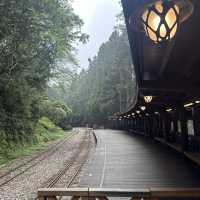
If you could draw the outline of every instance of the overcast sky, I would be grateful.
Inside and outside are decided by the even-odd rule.
[[[88,43],[84,45],[81,45],[78,47],[79,51],[78,58],[80,62],[81,67],[83,68],[87,68],[88,66],[88,58],[93,58],[94,55],[97,54],[99,48],[102,43],[108,40],[109,37],[113,30],[113,28],[115,24],[115,18],[117,14],[121,11],[121,8],[119,4],[119,0],[74,0],[73,7],[75,11],[75,13],[79,15],[83,20],[85,24],[84,23],[83,32],[84,32],[90,35],[90,38]]]

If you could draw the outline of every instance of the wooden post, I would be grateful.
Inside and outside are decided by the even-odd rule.
[[[184,107],[185,106],[181,106],[179,110],[181,125],[181,140],[182,150],[184,151],[188,149],[188,133],[187,122],[187,118],[186,111]]]
[[[126,119],[126,130],[130,129],[129,128],[129,119]]]
[[[173,123],[172,121],[174,129],[173,132],[173,142],[176,142],[176,136],[178,132],[178,120],[177,113],[174,113],[173,116]]]
[[[193,111],[194,129],[195,136],[200,136],[200,111],[199,107],[195,107]]]
[[[124,118],[122,118],[121,123],[121,130],[124,130]]]
[[[158,125],[157,116],[154,116],[153,119],[153,131],[152,136],[153,138],[158,136],[157,132],[158,134]]]
[[[144,135],[145,133],[145,117],[142,117],[142,127],[143,125],[142,129]]]
[[[136,115],[135,120],[135,130],[137,133],[138,129],[138,119]]]
[[[158,129],[159,133],[158,131],[158,136],[161,137],[163,133],[163,129],[162,118],[160,114],[159,119],[159,131]]]
[[[150,135],[150,125],[148,124],[150,124],[149,120],[150,120],[148,116],[146,116],[145,119],[145,135],[148,136]]]
[[[169,122],[169,117],[167,113],[163,112],[162,114],[162,118],[163,126],[162,125],[163,129],[163,136],[166,142],[170,141],[169,140],[169,133],[170,129]]]

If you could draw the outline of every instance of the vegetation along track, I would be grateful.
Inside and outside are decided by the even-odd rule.
[[[26,162],[24,162],[6,172],[2,175],[0,177],[0,187],[1,187],[7,184],[30,169],[32,168],[44,160],[48,157],[52,155],[63,145],[67,142],[69,142],[69,140],[74,134],[72,133],[71,135],[65,138],[65,139],[58,142],[52,147],[50,149],[48,148],[44,151],[43,151],[32,158]]]
[[[70,161],[66,162],[64,166],[61,170],[59,170],[57,174],[50,178],[42,187],[51,188],[55,187],[59,180],[60,181],[64,175],[75,162],[79,163],[77,165],[77,166],[74,171],[70,176],[68,180],[64,180],[65,183],[64,186],[66,188],[70,187],[73,183],[75,179],[81,170],[84,164],[87,160],[89,155],[91,142],[91,135],[94,135],[92,131],[91,130],[87,130],[88,134],[85,135],[85,137],[80,145],[80,147],[73,156]],[[96,141],[95,142],[96,144]]]

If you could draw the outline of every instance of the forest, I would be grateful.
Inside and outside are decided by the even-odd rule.
[[[100,46],[99,50],[96,56],[88,59],[89,64],[87,69],[82,69],[80,73],[74,72],[71,77],[64,78],[53,84],[47,89],[48,97],[53,101],[57,101],[62,102],[67,105],[72,109],[72,124],[77,125],[90,125],[94,124],[104,126],[107,124],[109,117],[116,113],[125,111],[134,97],[136,90],[136,85],[134,69],[131,58],[127,33],[124,22],[123,15],[119,14],[116,18],[116,25],[113,29],[113,32],[108,40]]]
[[[71,125],[82,126],[89,124],[105,125],[110,116],[117,112],[122,112],[131,100],[135,91],[135,77],[129,47],[128,39],[124,23],[121,14],[116,17],[116,27],[113,27],[113,32],[108,40],[100,46],[98,53],[92,58],[88,58],[88,68],[83,70],[76,57],[77,43],[85,43],[89,40],[89,36],[81,31],[84,22],[74,13],[71,5],[71,1],[65,0],[0,0],[0,116],[0,161],[4,157],[9,155],[9,152],[27,144],[36,144],[41,141],[45,141],[52,138],[47,135],[51,132],[56,135],[57,132],[70,129]]]

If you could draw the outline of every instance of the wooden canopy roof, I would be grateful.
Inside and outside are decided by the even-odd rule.
[[[144,32],[136,30],[130,23],[130,19],[132,15],[138,8],[143,7],[155,1],[149,0],[122,0],[122,3],[126,22],[133,62],[135,67],[136,77],[138,84],[140,100],[131,107],[127,112],[128,113],[132,111],[136,105],[141,104],[141,96],[146,95],[154,95],[156,100],[154,103],[158,107],[166,107],[175,106],[179,101],[184,103],[197,100],[200,96],[200,29],[200,0],[190,0],[194,7],[193,13],[186,21],[181,24],[175,37],[173,40],[163,43],[154,43],[146,36]]]
[[[155,91],[171,91],[183,93],[189,93],[193,96],[199,96],[200,92],[199,88],[200,84],[200,49],[199,51],[200,43],[200,0],[191,0],[194,7],[194,11],[190,18],[180,25],[179,29],[175,38],[171,41],[161,44],[150,41],[143,32],[135,30],[129,23],[130,18],[136,9],[152,2],[147,0],[122,0],[130,44],[133,59],[138,83],[140,91],[144,92],[146,94],[150,94]]]

